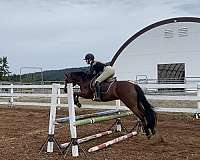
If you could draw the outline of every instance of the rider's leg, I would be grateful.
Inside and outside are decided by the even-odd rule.
[[[114,67],[108,66],[104,68],[104,70],[95,81],[95,96],[94,100],[96,101],[100,101],[100,83],[101,83],[110,77],[111,77],[115,74],[115,70],[112,68]]]
[[[96,80],[95,87],[95,95],[94,100],[96,101],[100,101],[101,100],[100,97],[100,83],[97,81]]]
[[[99,81],[97,82],[101,83],[107,79],[114,76],[115,72],[116,71],[112,68],[114,67],[108,66],[107,65],[104,69],[104,71],[96,78],[95,82]]]

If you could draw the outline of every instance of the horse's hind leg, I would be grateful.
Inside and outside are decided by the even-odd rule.
[[[141,116],[141,121],[144,128],[144,130],[146,134],[146,135],[149,139],[151,136],[148,123],[147,116],[142,105],[139,103],[137,108]]]
[[[147,128],[150,129],[152,134],[154,135],[155,133],[155,129],[157,121],[157,117],[156,113],[153,109],[153,108],[149,102],[147,100],[142,89],[137,85],[135,85],[135,89],[137,93],[138,103],[139,107],[138,105],[138,108],[143,110],[141,111],[145,113],[145,117],[147,121]]]
[[[146,120],[143,114],[138,110],[138,114],[137,112],[134,112],[134,113],[140,120],[142,124],[143,130],[145,133],[148,139],[152,136],[151,135],[148,127],[147,124]]]
[[[148,112],[146,111],[145,110],[142,104],[140,102],[138,105],[138,109],[142,112],[144,113],[147,124],[148,131],[149,130],[150,130],[152,135],[154,135],[156,133],[155,128],[157,120],[156,112],[152,109],[151,108]]]
[[[141,104],[138,105],[142,108],[138,109],[138,107],[137,100],[134,100],[133,98],[128,100],[126,98],[126,102],[124,99],[121,99],[124,104],[139,118],[142,124],[143,128],[143,130],[144,130],[147,137],[150,138],[150,134],[149,130],[147,126],[147,122],[145,116],[145,114],[141,105]]]

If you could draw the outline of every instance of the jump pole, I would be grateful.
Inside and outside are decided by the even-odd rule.
[[[97,116],[109,115],[112,114],[117,113],[121,110],[118,109],[114,109],[116,110],[111,110],[99,112],[89,114],[79,115],[75,116],[76,121],[77,120],[85,118],[89,118]],[[63,117],[61,118],[57,118],[56,121],[58,123],[64,123],[69,121],[69,117]]]
[[[107,147],[113,144],[117,143],[133,136],[137,135],[137,132],[133,131],[135,132],[132,132],[128,134],[122,136],[106,142],[96,146],[89,149],[88,152],[93,152]]]
[[[113,115],[104,116],[100,117],[89,118],[87,119],[79,120],[73,123],[74,126],[79,126],[88,124],[92,124],[94,123],[106,121],[119,118],[122,117],[128,116],[133,114],[133,113],[129,111],[127,112],[123,112],[119,114]]]
[[[111,131],[106,131],[92,135],[82,138],[78,139],[77,141],[79,144],[85,142],[89,141],[93,139],[95,139],[101,137],[105,135],[108,135],[113,133],[113,131],[109,130]],[[69,142],[65,143],[60,145],[62,149],[63,148],[67,147],[70,143],[71,142]]]

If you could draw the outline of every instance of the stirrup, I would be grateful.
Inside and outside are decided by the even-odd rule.
[[[94,96],[93,101],[99,101],[100,103],[101,99],[99,97],[95,97]]]

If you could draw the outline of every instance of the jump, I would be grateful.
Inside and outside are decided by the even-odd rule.
[[[91,53],[86,54],[84,59],[90,66],[89,72],[85,73],[86,72],[73,72],[65,74],[65,92],[67,92],[67,83],[73,83],[73,85],[80,85],[80,92],[74,92],[74,101],[77,106],[82,107],[78,99],[81,97],[88,99],[92,99],[96,101],[102,101],[104,102],[109,101],[116,100],[120,99],[141,121],[145,132],[148,138],[155,134],[155,129],[157,121],[156,113],[153,109],[152,105],[148,102],[141,88],[137,85],[131,82],[127,81],[118,81],[114,78],[115,72],[114,68],[108,64],[103,63],[96,61],[94,55]]]
[[[142,122],[143,128],[148,138],[155,134],[155,131],[157,120],[156,112],[154,110],[152,106],[147,100],[142,90],[139,85],[133,83],[128,81],[120,81],[114,80],[116,81],[108,82],[104,82],[100,84],[101,90],[102,90],[106,91],[103,93],[101,93],[101,101],[105,102],[120,99]],[[88,99],[93,99],[95,91],[93,87],[91,87],[92,82],[93,82],[95,77],[92,77],[91,75],[84,72],[71,72],[65,74],[65,87],[64,91],[67,92],[67,83],[73,83],[73,85],[77,85],[76,84],[80,86],[80,92],[74,92],[74,101],[77,106],[81,107],[81,105],[78,100],[79,96]],[[105,90],[108,89],[107,91]]]

